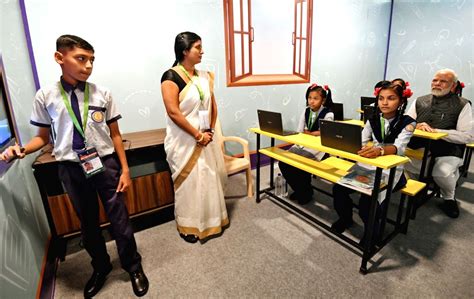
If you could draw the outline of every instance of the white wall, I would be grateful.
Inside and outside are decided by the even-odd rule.
[[[268,109],[283,112],[287,128],[294,128],[305,103],[304,96],[308,84],[226,88],[225,66],[223,0],[140,1],[84,0],[80,2],[80,7],[87,7],[83,15],[71,15],[63,12],[77,11],[77,2],[28,0],[26,4],[41,85],[52,83],[60,77],[60,70],[53,60],[55,40],[61,34],[76,34],[91,42],[96,50],[96,60],[94,72],[90,80],[111,88],[123,116],[120,125],[123,132],[130,132],[165,127],[165,112],[161,97],[160,84],[161,75],[174,61],[173,43],[176,33],[187,30],[197,32],[203,38],[204,58],[199,68],[216,71],[216,94],[220,116],[225,134],[241,136],[250,140],[253,149],[256,138],[246,129],[257,125],[257,108]],[[311,81],[329,85],[333,88],[335,100],[346,103],[346,114],[350,117],[358,117],[355,110],[359,105],[359,97],[370,93],[374,83],[382,79],[383,73],[388,24],[389,2],[354,0],[332,1],[314,1],[313,44]],[[271,16],[273,7],[267,5],[264,14]],[[241,149],[230,146],[229,151],[239,153]],[[273,61],[268,59],[265,63],[269,64]]]

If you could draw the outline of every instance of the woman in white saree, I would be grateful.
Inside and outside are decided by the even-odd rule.
[[[213,92],[214,77],[212,73],[195,69],[195,65],[201,62],[203,53],[201,39],[197,34],[190,32],[184,32],[177,35],[175,41],[175,49],[176,60],[172,68],[164,73],[161,80],[162,95],[167,113],[167,123],[165,145],[167,160],[171,170],[175,193],[175,218],[180,236],[188,242],[193,243],[213,235],[221,233],[223,227],[229,224],[224,198],[224,186],[227,178],[222,151],[214,139],[214,128],[217,117],[217,108]]]

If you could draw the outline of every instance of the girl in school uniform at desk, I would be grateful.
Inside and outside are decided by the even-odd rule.
[[[301,115],[297,131],[315,136],[320,136],[319,125],[319,119],[334,120],[334,114],[332,111],[333,101],[332,103],[331,91],[327,85],[321,86],[314,84],[306,90],[306,108]],[[311,181],[311,174],[282,162],[279,162],[279,167],[283,175],[290,186],[295,191],[290,195],[290,199],[297,200],[299,204],[305,204],[311,201],[313,192]],[[298,145],[293,145],[288,151],[313,159],[321,160],[325,153]]]
[[[407,103],[407,98],[412,95],[411,89],[405,89],[400,85],[389,82],[383,82],[380,87],[376,88],[374,94],[377,98],[377,113],[366,123],[362,133],[362,142],[364,146],[358,153],[361,156],[368,158],[374,158],[385,155],[403,155],[416,126],[416,121],[409,116],[404,114]],[[337,221],[332,224],[332,228],[340,234],[353,225],[352,214],[352,209],[353,205],[350,194],[357,191],[337,184],[333,186],[334,206],[339,218]],[[370,196],[362,194],[359,203],[359,214],[365,225],[367,225],[370,202]],[[396,169],[393,191],[398,190],[406,184],[406,180],[403,175],[403,166],[399,166]],[[382,191],[379,195],[376,216],[376,223],[374,235],[377,235],[382,207],[386,191]],[[371,169],[374,167],[359,163],[358,164],[363,167]],[[365,145],[372,139],[373,145],[369,146]],[[388,176],[390,170],[384,170],[383,173]],[[360,242],[363,243],[364,237]]]

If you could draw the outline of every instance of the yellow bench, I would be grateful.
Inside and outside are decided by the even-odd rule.
[[[270,157],[310,173],[334,183],[335,183],[343,176],[347,174],[347,171],[342,170],[326,163],[321,162],[304,157],[276,147],[271,147],[269,148],[260,149],[259,152]]]
[[[406,148],[405,153],[406,156],[410,158],[412,158],[418,160],[422,160],[423,158],[424,152],[424,148],[416,149]]]
[[[407,179],[406,185],[400,190],[401,194],[396,220],[392,222],[399,228],[402,223],[402,217],[403,211],[405,204],[406,196],[410,197],[409,198],[403,223],[403,226],[401,226],[401,231],[405,234],[407,233],[408,225],[411,214],[413,209],[415,198],[421,191],[425,189],[427,183],[420,182],[416,180],[411,179]],[[322,164],[326,164],[332,167],[334,167],[346,172],[346,174],[349,170],[355,163],[342,159],[335,157],[330,157],[320,162]]]
[[[260,153],[305,171],[323,179],[327,180],[333,183],[337,183],[342,177],[348,173],[350,168],[356,163],[332,156],[321,161],[313,160],[277,147],[271,147],[258,150]],[[400,202],[397,215],[396,224],[397,226],[401,225],[402,214],[405,203],[406,196],[413,198],[426,187],[425,183],[410,179],[408,179],[405,187],[400,190],[401,194]],[[401,231],[406,234],[411,211],[413,207],[413,199],[408,201],[405,218]]]

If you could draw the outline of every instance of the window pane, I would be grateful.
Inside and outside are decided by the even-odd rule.
[[[307,26],[308,28],[307,21],[307,16],[308,12],[307,10],[308,6],[307,5],[307,1],[303,2],[302,20],[302,37],[306,37],[307,35]]]
[[[295,60],[295,68],[294,68],[296,73],[300,73],[301,72],[300,69],[300,39],[297,38],[296,41],[295,47],[296,51]]]
[[[306,40],[302,40],[301,43],[301,69],[300,73],[303,75],[305,75],[306,63]]]
[[[244,34],[244,59],[243,57],[244,65],[244,74],[248,74],[249,72],[250,63],[249,50],[249,34]]]
[[[234,50],[235,55],[234,59],[235,65],[235,76],[238,77],[242,75],[242,59],[241,44],[242,46],[241,39],[241,35],[239,34],[234,34],[234,46],[235,52]]]
[[[248,1],[250,0],[243,0],[242,8],[243,16],[243,30],[246,32],[250,31],[249,30],[249,21],[251,21],[247,18],[249,18],[248,13]]]
[[[240,15],[241,17],[240,10],[240,0],[233,0],[233,13],[234,27],[234,31],[240,31],[241,29],[241,22]]]
[[[301,10],[301,3],[297,3],[296,6],[296,36],[299,37],[300,35],[300,30]]]

